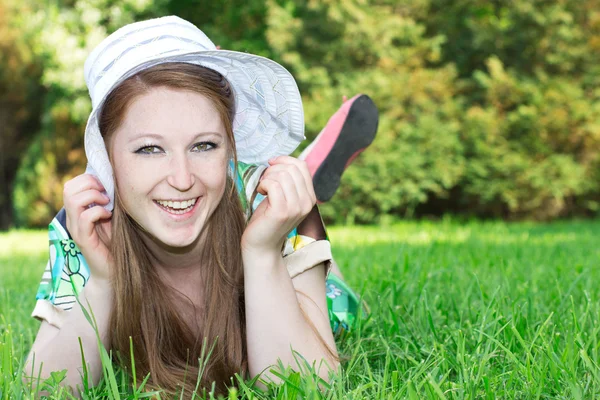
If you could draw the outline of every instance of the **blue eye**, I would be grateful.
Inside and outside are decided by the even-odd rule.
[[[201,152],[208,151],[215,149],[217,147],[215,143],[211,142],[201,142],[194,144],[192,148],[193,151]]]
[[[146,145],[142,147],[135,151],[135,153],[140,154],[156,154],[162,152],[162,150],[160,147],[153,145]]]

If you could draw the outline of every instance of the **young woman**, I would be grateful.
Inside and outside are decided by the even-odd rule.
[[[67,368],[67,385],[81,384],[81,357],[77,337],[81,339],[92,380],[99,380],[101,367],[95,334],[74,296],[93,310],[104,346],[113,350],[125,367],[129,364],[130,337],[132,342],[137,372],[141,377],[151,373],[151,385],[173,393],[182,390],[189,393],[196,384],[190,377],[198,376],[198,359],[204,338],[215,347],[201,380],[205,386],[215,382],[221,392],[236,372],[255,377],[280,359],[286,365],[295,366],[293,350],[303,355],[325,378],[338,364],[331,326],[335,318],[332,296],[326,297],[326,279],[331,259],[330,247],[318,212],[308,163],[287,156],[303,138],[303,112],[295,81],[282,66],[258,56],[215,49],[211,41],[193,25],[175,16],[127,25],[108,37],[94,50],[86,62],[86,79],[94,107],[84,137],[90,173],[76,177],[64,186],[64,209],[50,226],[51,262],[40,289],[34,315],[43,321],[27,362],[43,365],[42,376]]]

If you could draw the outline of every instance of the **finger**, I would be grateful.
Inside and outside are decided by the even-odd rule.
[[[308,167],[305,161],[300,159],[289,156],[280,156],[272,158],[268,161],[270,165],[276,165],[280,164],[287,165],[295,165],[303,174],[308,180],[312,180]]]
[[[109,203],[109,199],[108,196],[102,193],[97,190],[92,189],[81,192],[74,195],[68,199],[68,205],[72,210],[70,211],[78,211],[80,212],[84,210],[94,203],[97,204],[104,205]]]
[[[65,183],[63,193],[63,197],[69,197],[77,193],[87,190],[93,189],[101,192],[105,191],[105,189],[98,179],[92,175],[88,174],[84,174],[76,177],[70,180]]]
[[[314,189],[312,179],[307,165],[304,160],[300,160],[296,158],[288,156],[280,156],[269,160],[269,164],[272,166],[279,165],[294,165],[298,169],[302,176],[304,180],[306,187],[309,191],[314,193]]]
[[[79,218],[79,231],[85,238],[90,237],[93,233],[96,223],[102,220],[107,220],[111,218],[112,214],[111,212],[100,206],[95,206],[90,208],[89,208],[82,212]]]
[[[257,191],[262,194],[266,196],[269,203],[270,213],[272,213],[278,218],[282,220],[286,218],[287,214],[287,204],[284,193],[283,194],[283,189],[278,181],[269,179],[263,179],[257,187]]]
[[[292,213],[299,209],[300,201],[300,192],[305,193],[305,187],[303,180],[298,172],[296,170],[296,177],[294,177],[290,170],[295,167],[289,167],[280,171],[270,173],[266,179],[270,179],[279,182],[284,194],[287,205],[287,209]]]
[[[76,195],[66,197],[64,201],[64,206],[66,213],[66,217],[67,229],[73,233],[74,224],[76,224],[80,217],[81,213],[95,203],[102,205],[108,204],[109,200],[107,196],[99,192],[98,190],[91,189],[80,193],[74,194]]]
[[[269,178],[277,176],[277,174],[286,174],[285,178],[293,182],[296,186],[298,193],[302,193],[303,191],[307,191],[306,183],[303,177],[301,172],[297,166],[292,164],[279,164],[268,167],[263,175],[264,178]]]
[[[302,215],[307,215],[316,203],[316,195],[311,181],[308,186],[302,174],[296,165],[282,164],[278,164],[268,168],[264,176],[270,176],[270,174],[283,172],[288,174],[290,180],[294,182],[296,186],[298,196],[298,200],[294,204],[298,206]]]
[[[306,191],[309,195],[310,198],[314,198],[316,203],[316,197],[314,193],[314,188],[311,177],[305,162],[301,160],[295,160],[299,162],[280,164],[275,164],[267,168],[265,172],[265,175],[271,172],[286,171],[292,176],[297,185],[299,193]]]

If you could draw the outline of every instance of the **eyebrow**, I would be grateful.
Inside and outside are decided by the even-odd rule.
[[[145,138],[150,138],[158,140],[164,138],[164,135],[153,133],[145,132],[141,132],[134,135],[127,143],[131,143],[140,139]],[[224,134],[217,132],[210,131],[208,132],[199,132],[194,136],[192,141],[194,141],[201,137],[212,136],[218,136],[219,138],[223,138]]]

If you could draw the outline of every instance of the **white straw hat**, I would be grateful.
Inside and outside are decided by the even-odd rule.
[[[112,210],[114,202],[114,183],[112,169],[98,125],[99,112],[109,93],[124,80],[141,71],[155,65],[171,62],[182,62],[200,65],[214,70],[222,74],[232,86],[235,99],[235,112],[233,127],[238,160],[246,163],[265,164],[272,157],[290,154],[304,138],[304,117],[300,94],[294,79],[286,69],[272,60],[251,54],[225,50],[217,50],[214,44],[204,33],[191,23],[175,16],[168,16],[127,25],[114,32],[100,43],[87,58],[84,69],[86,82],[92,102],[93,108],[86,127],[84,144],[88,163],[86,172],[95,175],[104,186],[110,199],[107,209]]]

